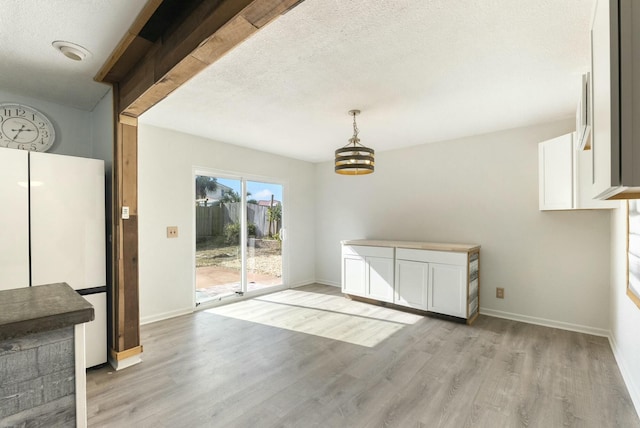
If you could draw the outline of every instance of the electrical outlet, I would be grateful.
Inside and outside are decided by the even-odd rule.
[[[504,288],[496,288],[496,298],[503,299],[504,299]]]
[[[177,238],[178,236],[178,227],[176,226],[168,226],[167,229],[167,238]]]

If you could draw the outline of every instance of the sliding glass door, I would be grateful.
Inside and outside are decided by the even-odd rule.
[[[196,305],[210,301],[259,291],[283,284],[283,261],[282,240],[284,231],[283,226],[283,185],[261,181],[251,181],[241,178],[199,172],[195,173],[195,297]]]
[[[246,254],[247,290],[249,291],[262,289],[283,284],[282,275],[283,268],[282,257],[282,185],[276,184],[252,181],[247,181],[247,248]]]

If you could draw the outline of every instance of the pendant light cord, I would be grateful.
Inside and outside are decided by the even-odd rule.
[[[354,128],[353,140],[354,146],[358,140],[358,136],[359,130],[357,126],[356,119],[356,114],[354,111],[353,116],[353,130]]]

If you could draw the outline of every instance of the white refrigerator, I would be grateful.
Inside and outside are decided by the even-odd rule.
[[[0,234],[0,290],[61,282],[66,282],[94,305],[96,319],[85,326],[86,356],[87,367],[105,363],[107,358],[106,274],[104,164],[101,160],[0,148],[0,196],[4,206],[0,213],[0,222],[4,230]]]

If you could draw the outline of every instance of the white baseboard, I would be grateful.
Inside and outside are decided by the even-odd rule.
[[[635,408],[637,414],[640,418],[640,387],[634,382],[627,365],[620,352],[612,332],[609,332],[608,339],[616,361]]]
[[[295,288],[302,287],[308,285],[310,285],[315,283],[317,282],[313,279],[309,279],[307,280],[299,281],[290,285],[290,288]]]
[[[143,325],[163,320],[183,315],[188,314],[193,312],[193,308],[183,308],[180,309],[163,313],[149,316],[145,317],[141,317],[140,321],[140,325]]]
[[[500,318],[549,327],[555,328],[598,336],[605,337],[609,337],[609,332],[604,329],[581,325],[552,320],[524,315],[501,311],[480,307],[480,314]]]
[[[333,286],[336,287],[341,287],[341,283],[329,280],[321,279],[316,279],[315,282],[316,283],[323,285]]]

